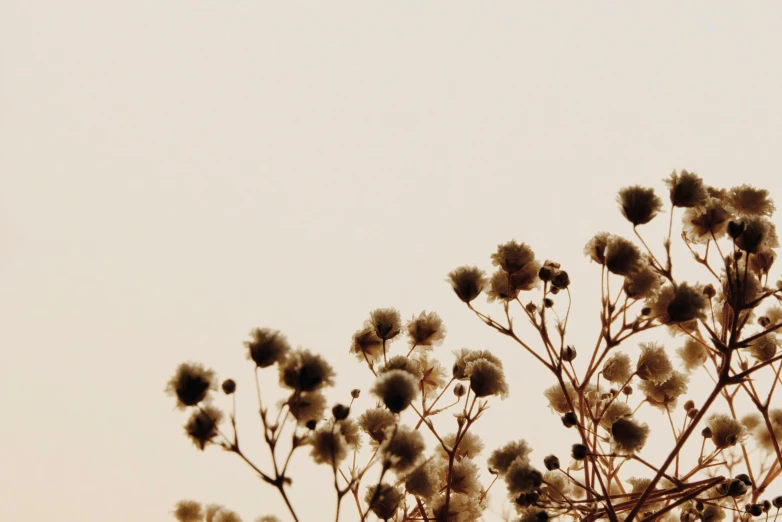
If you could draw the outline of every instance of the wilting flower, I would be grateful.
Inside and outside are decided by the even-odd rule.
[[[774,203],[769,196],[769,191],[764,189],[758,189],[749,185],[746,184],[731,188],[727,198],[727,202],[736,213],[742,216],[771,216],[775,209]]]
[[[261,329],[256,328],[250,333],[252,340],[243,342],[248,349],[247,358],[253,360],[258,367],[264,368],[284,360],[290,349],[290,347],[284,335],[278,331],[272,330],[267,328]]]
[[[722,449],[736,444],[742,441],[746,438],[747,430],[740,422],[727,415],[721,414],[712,414],[708,420],[707,425],[710,429],[712,434],[712,440],[717,448]]]
[[[499,395],[504,398],[508,393],[508,388],[502,367],[497,365],[486,359],[478,359],[467,364],[466,372],[470,380],[470,386],[476,397],[484,397],[492,395]]]
[[[335,373],[330,365],[323,357],[308,350],[300,349],[292,352],[289,356],[280,366],[280,383],[289,388],[301,391],[313,391],[325,386],[333,386]]]
[[[182,410],[186,407],[195,406],[206,399],[210,390],[216,388],[215,374],[213,370],[206,369],[201,365],[197,363],[183,363],[178,366],[175,374],[168,383],[166,389],[168,393],[176,396],[177,400],[177,407]]]
[[[400,426],[396,428],[392,427],[386,428],[390,433],[386,434],[383,449],[392,469],[403,472],[408,470],[417,464],[420,458],[423,457],[424,443],[421,433],[417,431],[404,426]],[[393,435],[394,430],[397,432]]]
[[[701,342],[691,338],[687,338],[683,347],[678,349],[677,353],[682,361],[686,370],[688,371],[692,371],[702,366],[708,360],[708,352]]]
[[[670,378],[661,384],[650,380],[642,382],[640,386],[641,391],[645,394],[649,403],[659,408],[664,409],[670,406],[675,406],[678,397],[687,392],[687,375],[674,371]]]
[[[394,425],[396,421],[394,414],[387,410],[382,408],[373,408],[367,410],[359,417],[358,421],[361,428],[367,433],[374,443],[382,443],[386,438],[388,432],[387,428]]]
[[[529,493],[541,486],[542,482],[542,475],[539,471],[532,467],[526,459],[515,459],[508,468],[505,474],[505,479],[509,493],[513,496]]]
[[[629,276],[636,270],[641,257],[640,251],[633,243],[626,239],[619,236],[611,236],[608,240],[605,250],[605,267],[612,273],[623,276]]]
[[[602,265],[606,263],[605,251],[607,247],[611,234],[604,232],[599,232],[584,246],[584,254],[589,257],[595,262]]]
[[[392,413],[398,413],[407,408],[418,393],[417,380],[407,372],[403,370],[391,370],[378,377],[372,390],[372,393],[379,397]]]
[[[365,496],[365,501],[373,513],[381,520],[392,519],[404,497],[404,495],[398,488],[386,483],[381,484],[372,486],[368,488]]]
[[[338,465],[346,458],[348,451],[348,445],[343,433],[330,422],[321,426],[310,435],[309,442],[312,447],[311,456],[315,462],[319,464]]]
[[[697,174],[682,170],[678,175],[675,170],[665,181],[669,188],[670,198],[671,202],[674,207],[694,207],[702,205],[708,197],[708,194],[702,180]]]
[[[753,341],[748,348],[748,350],[753,357],[759,361],[767,361],[771,359],[776,355],[778,344],[776,334],[772,332],[764,335]]]
[[[290,412],[301,427],[312,421],[319,421],[323,419],[326,406],[326,398],[320,391],[308,392],[295,393],[291,395],[287,402]]]
[[[462,302],[469,303],[475,299],[483,290],[487,283],[486,277],[484,272],[476,267],[463,266],[456,269],[448,274],[448,278],[454,291]]]
[[[441,319],[435,312],[428,313],[424,311],[416,318],[414,317],[407,325],[407,334],[410,339],[411,346],[421,346],[431,349],[433,346],[441,344],[445,336],[446,331]]]
[[[673,367],[662,345],[652,342],[640,343],[641,352],[636,365],[636,373],[641,379],[661,383],[669,379],[673,372]]]
[[[711,197],[701,206],[690,208],[686,211],[683,218],[685,234],[689,240],[698,243],[705,243],[709,241],[719,239],[725,235],[730,215],[722,201],[716,198]]]
[[[201,522],[204,517],[204,513],[200,503],[193,501],[179,501],[177,504],[173,514],[177,521],[182,522]]]
[[[208,405],[200,409],[194,411],[184,428],[186,433],[197,448],[204,450],[207,444],[213,440],[218,434],[218,424],[222,421],[223,415],[221,411],[210,405]]]
[[[633,372],[631,365],[630,357],[625,354],[620,352],[616,352],[604,362],[601,375],[609,381],[621,385],[625,384],[630,378]]]
[[[510,466],[514,461],[519,460],[528,462],[528,455],[532,450],[529,446],[526,441],[522,440],[513,441],[493,451],[488,460],[488,465],[491,470],[501,475],[505,474]]]
[[[374,327],[376,335],[383,340],[388,340],[392,339],[400,333],[401,327],[401,319],[398,311],[392,308],[385,308],[383,309],[377,309],[371,312],[370,317],[370,324]]]
[[[635,226],[645,224],[652,220],[662,208],[662,201],[655,194],[653,189],[636,185],[621,189],[618,195],[617,200],[625,218]]]
[[[611,428],[612,442],[616,452],[623,454],[631,454],[641,450],[645,444],[649,433],[649,428],[646,424],[638,422],[628,417],[621,417],[613,423]]]
[[[382,358],[383,352],[383,341],[377,335],[373,326],[369,325],[353,334],[353,341],[351,347],[351,353],[355,354],[359,361],[365,361],[371,364],[375,364]]]

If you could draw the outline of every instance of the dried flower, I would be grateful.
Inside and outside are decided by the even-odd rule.
[[[640,387],[650,404],[662,409],[675,406],[678,397],[687,392],[687,384],[688,380],[686,375],[679,372],[674,371],[670,378],[663,383],[658,383],[650,380],[642,382]]]
[[[476,397],[484,397],[492,395],[499,395],[504,399],[508,394],[508,388],[502,367],[495,364],[487,359],[480,358],[469,363],[465,371],[469,376],[471,388]]]
[[[454,291],[462,302],[469,303],[475,299],[484,289],[487,283],[486,277],[484,272],[476,267],[462,266],[447,274]]]
[[[601,417],[599,424],[604,428],[610,431],[613,424],[621,418],[632,415],[632,408],[627,403],[616,400],[613,400],[606,408]]]
[[[642,449],[646,442],[649,433],[649,429],[647,425],[638,422],[628,417],[624,416],[616,420],[611,427],[612,438],[612,442],[616,452],[623,454],[632,454]]]
[[[585,459],[589,452],[587,446],[580,444],[573,444],[571,448],[571,454],[572,458],[578,461]]]
[[[409,473],[405,479],[405,487],[408,493],[428,501],[434,497],[438,492],[440,488],[440,482],[436,474],[435,466],[431,460],[419,466]]]
[[[346,442],[352,449],[357,450],[361,448],[361,434],[359,430],[359,426],[357,422],[351,419],[345,419],[338,422],[337,425],[340,431],[344,437]]]
[[[645,224],[652,220],[662,208],[662,201],[655,194],[653,189],[636,185],[621,189],[616,200],[620,205],[624,217],[635,226]]]
[[[321,464],[334,465],[339,465],[346,458],[348,451],[348,444],[343,434],[333,423],[329,422],[321,426],[310,435],[309,442],[312,446],[311,455],[315,463]]]
[[[238,514],[232,511],[223,508],[216,513],[214,517],[214,522],[242,522]]]
[[[512,274],[525,268],[529,263],[534,262],[535,255],[532,249],[524,243],[517,243],[514,239],[507,243],[499,245],[496,252],[491,257],[493,265],[501,267],[507,273]]]
[[[663,324],[689,326],[685,323],[691,323],[705,318],[704,310],[708,305],[708,301],[700,288],[691,286],[686,283],[682,283],[677,286],[665,285],[656,298],[649,301],[648,305],[652,308],[652,312]]]
[[[205,368],[201,365],[197,363],[183,363],[178,366],[175,374],[168,383],[166,388],[166,392],[177,397],[177,407],[181,409],[199,404],[206,399],[210,390],[216,388],[214,371]]]
[[[471,522],[479,519],[485,508],[485,496],[481,502],[476,494],[475,496],[452,492],[448,506],[447,512],[445,511],[446,497],[445,493],[442,493],[431,502],[431,513],[428,517],[431,522]]]
[[[605,267],[612,273],[623,276],[629,276],[636,270],[641,257],[639,250],[633,243],[626,239],[619,236],[611,236],[609,239],[605,249]]]
[[[416,358],[416,362],[422,373],[422,377],[420,380],[420,385],[422,389],[422,393],[427,394],[442,387],[446,383],[447,375],[445,370],[441,364],[435,359],[424,353]]]
[[[326,398],[320,391],[308,392],[293,393],[287,402],[291,414],[297,421],[300,426],[304,426],[310,421],[319,421],[323,419],[326,406]]]
[[[702,366],[708,359],[708,352],[701,342],[691,338],[688,338],[685,342],[684,346],[678,349],[677,352],[683,363],[686,370],[690,372]]]
[[[629,356],[620,352],[616,352],[603,363],[602,373],[603,377],[609,381],[618,384],[623,385],[629,381],[633,371],[631,367],[631,361]]]
[[[779,247],[779,243],[776,231],[775,225],[767,219],[759,217],[748,217],[743,222],[745,227],[743,231],[735,240],[736,246],[746,252],[754,254],[760,251],[765,251]]]
[[[372,390],[372,393],[379,397],[392,413],[398,413],[406,409],[417,396],[418,392],[418,381],[409,373],[403,370],[394,369],[382,374],[378,377]]]
[[[398,428],[390,427],[386,429],[390,432],[386,434],[383,449],[392,469],[402,472],[406,471],[415,466],[421,457],[423,457],[424,443],[421,433],[404,426],[399,426]],[[395,434],[392,433],[396,430]]]
[[[290,347],[284,335],[278,331],[272,330],[267,328],[261,329],[256,328],[250,332],[252,340],[243,342],[248,349],[247,358],[253,360],[258,367],[264,368],[284,360],[290,349]]]
[[[525,440],[512,441],[492,452],[488,460],[488,465],[491,470],[501,475],[505,474],[512,463],[517,460],[528,461],[528,455],[532,450]]]
[[[373,408],[367,410],[359,417],[358,421],[361,428],[367,433],[374,443],[382,443],[386,438],[387,428],[396,424],[396,420],[395,415],[383,408]]]
[[[208,443],[212,441],[218,434],[218,425],[221,421],[223,417],[222,412],[211,405],[207,405],[202,408],[194,411],[184,428],[186,433],[196,447],[203,451]]]
[[[578,403],[578,396],[573,386],[569,381],[565,381],[567,392],[567,397],[559,384],[553,385],[544,391],[544,395],[548,400],[551,407],[557,412],[561,414],[564,414],[572,410],[571,403],[576,407]],[[568,397],[570,398],[570,402],[568,402]]]
[[[765,423],[761,423],[753,430],[753,434],[761,447],[770,452],[774,452],[775,448],[773,442],[772,435],[769,431]],[[782,446],[782,411],[781,407],[776,409],[772,409],[768,412],[768,416],[773,432],[773,436],[777,441],[778,445]]]
[[[743,441],[746,437],[746,428],[738,421],[727,415],[721,414],[712,414],[708,420],[707,425],[711,430],[712,436],[712,440],[717,448],[722,449],[734,445],[739,442]]]
[[[405,495],[397,488],[385,483],[368,487],[365,497],[365,501],[372,512],[381,520],[387,520],[393,518]]]
[[[455,359],[453,370],[453,377],[460,380],[464,380],[469,379],[469,375],[467,372],[467,366],[472,362],[479,359],[485,359],[494,364],[502,368],[503,364],[501,360],[490,352],[485,350],[471,350],[464,348],[453,352]]]
[[[419,364],[418,360],[401,355],[397,355],[388,359],[387,363],[379,368],[377,374],[379,376],[393,370],[402,370],[408,373],[416,379],[416,381],[420,381],[424,377],[423,372]]]
[[[300,349],[292,352],[289,356],[280,366],[280,383],[289,388],[301,391],[313,391],[325,386],[333,386],[335,373],[332,368],[324,358],[305,349]]]
[[[697,174],[682,170],[678,175],[675,170],[665,181],[669,188],[670,198],[671,202],[674,207],[684,207],[688,208],[702,205],[709,197],[702,180]]]
[[[590,257],[592,261],[602,265],[606,263],[605,251],[607,247],[611,234],[604,232],[599,232],[584,246],[584,254]]]
[[[455,450],[454,459],[461,460],[464,458],[474,459],[483,449],[484,445],[479,436],[470,431],[463,434],[458,446]],[[455,439],[455,434],[451,433],[443,437],[443,442],[452,450],[454,449]],[[442,446],[438,445],[436,449],[436,454],[445,461],[449,458]]]
[[[391,308],[385,308],[383,309],[377,309],[371,312],[370,317],[370,324],[374,327],[376,335],[381,339],[386,341],[394,338],[400,333],[401,327],[401,320],[398,310]]]
[[[772,250],[757,251],[754,255],[750,256],[750,268],[756,276],[761,277],[759,276],[767,275],[775,261],[777,256],[776,252]]]
[[[730,215],[725,207],[725,203],[716,198],[709,197],[703,205],[691,208],[686,211],[683,218],[685,233],[688,240],[698,243],[705,243],[709,241],[719,239],[725,235]]]
[[[731,188],[727,198],[727,202],[736,213],[742,216],[771,216],[775,210],[775,206],[769,195],[769,191],[764,189],[758,189],[746,184]]]
[[[356,355],[359,361],[366,362],[373,365],[377,363],[382,358],[383,352],[383,341],[377,335],[373,326],[369,325],[354,333],[350,352]]]
[[[544,465],[547,470],[551,471],[556,470],[560,468],[560,462],[558,458],[554,455],[549,455],[544,458]]]
[[[510,464],[505,475],[505,480],[510,494],[515,497],[521,494],[529,493],[538,488],[542,485],[542,474],[531,466],[527,459],[516,459]]]
[[[177,521],[182,522],[200,522],[203,520],[204,514],[201,504],[194,501],[179,501],[177,504],[173,514]]]
[[[350,407],[342,404],[335,404],[332,408],[332,414],[335,420],[340,421],[346,419],[349,415],[350,411]]]
[[[673,368],[663,346],[657,343],[651,342],[639,344],[641,351],[636,367],[636,373],[641,379],[661,383],[669,379],[673,372]]]
[[[464,460],[454,462],[452,467],[450,481],[452,491],[470,496],[479,494],[481,490],[481,485],[479,481],[479,470],[476,464],[470,459],[462,459]],[[441,460],[437,462],[437,472],[441,483],[446,484],[448,477],[448,461]]]
[[[775,333],[771,332],[764,335],[753,341],[748,348],[749,353],[756,359],[761,362],[770,360],[776,355],[778,346],[777,338]]]
[[[632,299],[644,299],[652,297],[658,291],[664,281],[659,275],[646,265],[642,265],[629,275],[625,277],[625,280],[623,288],[626,295]]]
[[[435,312],[428,313],[424,310],[417,318],[413,318],[406,327],[411,346],[421,346],[430,349],[434,346],[442,344],[446,331],[441,319]]]
[[[707,504],[704,508],[701,514],[701,522],[718,522],[724,519],[726,515],[723,509],[717,505],[713,504]]]

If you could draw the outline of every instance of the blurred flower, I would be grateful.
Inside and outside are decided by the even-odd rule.
[[[510,442],[492,452],[488,460],[488,465],[490,469],[501,475],[505,474],[510,466],[514,461],[519,460],[528,462],[528,455],[532,450],[525,440],[519,440]]]
[[[568,396],[574,408],[578,406],[578,395],[573,386],[569,381],[565,381],[565,385],[567,390],[567,396],[558,383],[544,390],[544,395],[548,400],[550,405],[557,413],[564,414],[569,412],[573,409],[568,401]]]
[[[478,359],[467,364],[466,373],[469,376],[471,388],[476,397],[486,397],[492,395],[499,395],[504,399],[508,394],[508,387],[502,367],[495,364],[487,359]]]
[[[352,449],[357,450],[361,448],[361,434],[359,430],[359,426],[357,422],[351,419],[345,419],[338,422],[337,424],[340,431],[344,437],[346,442]]]
[[[778,346],[777,338],[775,333],[771,332],[760,337],[752,342],[748,348],[749,353],[756,359],[762,362],[770,360],[776,355]]]
[[[645,224],[652,220],[661,209],[663,205],[661,200],[656,196],[653,189],[636,185],[621,189],[618,195],[617,200],[625,218],[635,226]]]
[[[389,340],[394,338],[400,333],[401,327],[401,319],[398,311],[393,308],[385,308],[383,309],[377,309],[371,312],[370,317],[370,324],[374,327],[376,335],[383,340]]]
[[[656,293],[663,283],[663,279],[647,265],[642,265],[629,275],[625,277],[624,287],[623,288],[626,295],[632,299],[644,299],[652,297]]]
[[[184,428],[186,433],[196,447],[203,451],[208,443],[212,441],[218,434],[218,425],[221,421],[223,417],[222,412],[209,404],[204,407],[194,411]]]
[[[626,239],[619,236],[611,236],[608,240],[605,250],[605,267],[612,273],[623,276],[629,276],[636,270],[641,257],[640,251],[633,243]]]
[[[436,475],[434,463],[430,460],[416,467],[413,471],[409,473],[405,479],[405,487],[408,493],[416,496],[427,502],[437,494],[440,488],[441,483]]]
[[[398,428],[388,427],[385,439],[382,449],[390,462],[391,468],[397,471],[404,472],[415,466],[423,457],[424,445],[423,437],[419,431],[411,429],[405,426],[399,426]],[[391,436],[396,429],[395,435]]]
[[[431,502],[431,513],[427,518],[432,522],[471,522],[479,520],[485,508],[485,496],[481,501],[477,495],[470,495],[459,493],[452,493],[448,505],[447,513],[445,510],[445,503],[446,497],[445,493],[442,493]]]
[[[677,353],[682,361],[686,370],[690,372],[702,366],[708,359],[708,352],[701,342],[692,338],[687,338],[683,347],[678,349]]]
[[[706,190],[702,180],[697,174],[682,170],[678,175],[675,170],[665,181],[669,188],[670,198],[671,202],[674,207],[694,207],[702,205],[708,197],[708,193]]]
[[[223,508],[215,514],[214,518],[214,522],[242,522],[238,514],[232,511]]]
[[[725,208],[725,204],[717,198],[709,197],[703,205],[691,208],[686,211],[683,216],[684,228],[685,233],[688,240],[697,243],[704,243],[722,238],[725,234],[730,216],[729,212]]]
[[[325,386],[333,386],[335,373],[332,368],[324,358],[307,350],[300,349],[291,353],[284,362],[280,364],[280,383],[289,388],[301,391],[313,391]]]
[[[454,461],[451,472],[451,488],[453,492],[464,494],[469,496],[473,496],[480,493],[481,489],[481,485],[479,479],[479,470],[476,464],[470,459],[464,459],[459,461]],[[441,460],[437,462],[437,469],[440,481],[443,485],[447,482],[448,472],[448,461]]]
[[[772,436],[764,422],[760,422],[752,432],[760,446],[769,452],[775,452]],[[778,445],[782,446],[782,409],[769,409],[768,416],[773,432],[773,436],[777,441]]]
[[[326,407],[326,397],[319,391],[317,392],[307,392],[293,393],[287,402],[290,412],[297,421],[300,426],[304,426],[310,421],[320,421],[324,418],[324,414]]]
[[[178,366],[175,374],[168,383],[166,388],[166,392],[177,397],[177,407],[182,410],[186,407],[195,406],[206,399],[210,390],[216,388],[215,374],[213,370],[205,369],[201,364],[195,363],[183,363]]]
[[[721,414],[712,414],[707,421],[707,425],[711,430],[712,436],[712,440],[717,448],[722,449],[732,446],[744,440],[747,434],[746,428],[738,421],[727,415]]]
[[[509,466],[505,475],[505,479],[509,493],[513,496],[529,493],[538,488],[542,485],[542,474],[537,470],[532,467],[526,459],[516,459]]]
[[[359,417],[358,421],[360,426],[370,437],[374,443],[380,443],[385,440],[388,426],[393,426],[396,422],[395,416],[388,410],[381,408],[371,408],[366,411]]]
[[[463,266],[456,269],[447,275],[454,291],[462,302],[469,303],[475,299],[483,290],[487,283],[486,277],[484,272],[476,267]]]
[[[610,431],[613,424],[620,418],[632,415],[632,408],[627,403],[617,400],[612,400],[603,413],[599,423],[599,425]]]
[[[633,372],[631,365],[631,361],[629,356],[620,352],[616,352],[604,362],[602,370],[603,377],[609,381],[621,385],[623,385],[628,382]]]
[[[406,327],[411,346],[421,346],[430,349],[434,346],[442,344],[446,331],[441,319],[435,312],[429,312],[423,311],[416,319],[415,317],[408,323]]]
[[[735,240],[736,246],[742,250],[754,254],[760,251],[765,251],[779,247],[779,242],[774,223],[767,219],[759,217],[748,217],[743,222],[744,226],[744,230]]]
[[[474,459],[483,449],[484,445],[479,436],[470,431],[463,434],[459,444],[455,451],[454,459],[461,460],[464,458]],[[451,449],[454,449],[455,439],[455,434],[451,433],[442,438],[444,443]],[[448,460],[448,456],[442,446],[438,445],[435,450],[437,456],[444,460]]]
[[[287,354],[291,349],[285,337],[282,333],[267,328],[261,329],[256,328],[250,333],[252,340],[243,342],[248,349],[247,358],[253,360],[258,367],[264,368],[284,360]]]
[[[604,232],[599,232],[584,246],[584,254],[590,257],[592,261],[602,265],[606,263],[605,251],[607,247],[611,234]]]
[[[392,413],[398,413],[407,408],[418,393],[417,380],[410,374],[403,370],[391,370],[378,377],[372,390],[372,393],[379,397]]]
[[[347,457],[348,449],[348,445],[343,434],[331,421],[322,425],[312,433],[309,439],[309,443],[312,447],[311,456],[317,464],[338,465]]]
[[[471,350],[463,348],[454,352],[455,360],[453,368],[453,375],[456,379],[465,380],[469,378],[469,374],[467,372],[467,368],[470,363],[479,359],[485,359],[499,367],[502,368],[503,364],[501,360],[490,352],[485,350]]]
[[[180,522],[202,522],[204,515],[202,507],[200,503],[193,501],[179,501],[173,513],[174,517]]]
[[[382,341],[377,335],[373,326],[365,326],[365,327],[354,334],[350,352],[356,355],[359,361],[363,362],[365,361],[373,365],[381,359],[383,354]]]
[[[369,487],[366,492],[365,501],[371,511],[381,520],[388,520],[393,518],[398,508],[404,497],[403,493],[397,488],[387,483],[383,483]]]

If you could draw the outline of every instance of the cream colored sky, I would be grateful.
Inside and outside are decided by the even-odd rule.
[[[539,458],[572,442],[547,409],[539,390],[550,383],[527,359],[468,314],[442,280],[450,269],[469,262],[489,268],[488,256],[498,243],[513,238],[530,243],[541,258],[560,260],[574,279],[573,343],[585,348],[594,342],[599,272],[581,256],[582,246],[597,229],[628,233],[612,201],[619,186],[637,182],[656,185],[675,167],[696,170],[714,185],[757,183],[780,195],[782,121],[781,4],[756,2],[594,3],[339,2],[3,0],[0,7],[0,227],[2,243],[0,355],[0,519],[81,522],[172,520],[167,513],[180,497],[224,503],[249,519],[271,511],[286,515],[278,498],[231,455],[196,452],[180,431],[184,419],[161,389],[180,360],[197,359],[240,381],[240,427],[258,433],[252,411],[251,372],[240,343],[253,326],[268,326],[284,330],[292,343],[324,352],[339,370],[336,399],[355,386],[367,387],[366,372],[347,353],[350,337],[373,307],[396,306],[406,318],[426,308],[440,312],[450,331],[442,354],[463,346],[494,349],[510,367],[511,398],[492,407],[482,428],[489,449],[520,435],[532,441]],[[305,489],[329,476],[323,468],[295,485],[293,496],[307,521],[333,511],[330,492]]]

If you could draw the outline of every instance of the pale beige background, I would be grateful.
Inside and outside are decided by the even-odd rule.
[[[538,389],[551,383],[524,357],[468,314],[442,280],[458,264],[477,263],[488,269],[488,256],[497,243],[513,238],[531,243],[540,257],[560,260],[574,279],[573,343],[585,350],[594,342],[599,271],[582,258],[582,244],[598,229],[629,233],[612,200],[618,187],[638,181],[656,186],[674,168],[695,169],[714,184],[757,183],[780,193],[782,115],[780,58],[782,9],[778,3],[698,2],[613,3],[437,2],[273,2],[216,0],[54,1],[4,0],[0,5],[0,221],[2,256],[0,315],[0,519],[20,521],[162,521],[180,497],[225,503],[249,520],[270,511],[286,517],[278,497],[229,454],[195,452],[180,430],[184,418],[161,391],[178,361],[198,359],[239,380],[240,422],[247,439],[257,435],[247,363],[241,344],[251,326],[269,326],[285,330],[292,342],[327,353],[340,373],[334,399],[370,381],[347,351],[351,335],[374,306],[397,306],[406,318],[426,308],[440,311],[450,331],[443,353],[464,346],[495,349],[508,365],[513,397],[493,406],[481,431],[489,448],[521,435],[531,440],[538,459],[573,442],[548,411]],[[321,469],[296,484],[292,495],[306,521],[332,519],[331,492],[309,488],[329,478]]]

